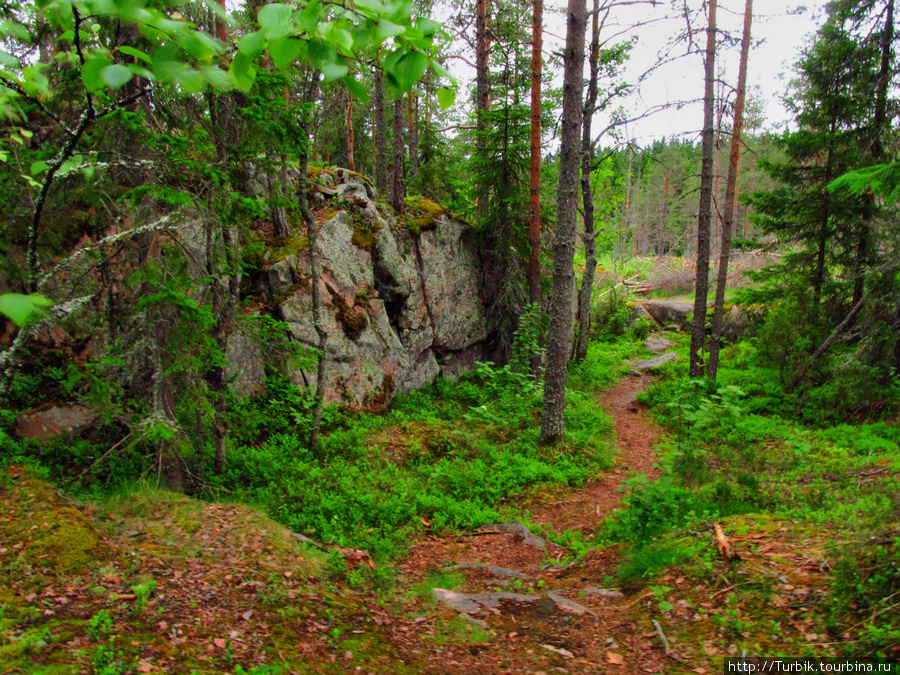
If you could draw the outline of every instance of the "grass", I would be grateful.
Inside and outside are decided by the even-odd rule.
[[[651,406],[656,419],[671,430],[660,462],[666,472],[654,483],[641,476],[631,481],[623,510],[608,522],[597,542],[629,542],[630,550],[617,573],[622,584],[635,586],[663,575],[735,588],[734,599],[743,607],[716,615],[715,628],[725,639],[757,634],[765,621],[775,621],[765,599],[780,594],[771,574],[791,579],[791,586],[811,587],[801,606],[818,613],[815,626],[805,630],[836,646],[825,649],[851,655],[888,655],[900,641],[900,607],[889,598],[900,591],[900,552],[896,536],[900,523],[900,427],[884,421],[831,424],[828,409],[811,411],[804,401],[781,390],[776,370],[766,365],[759,340],[747,340],[724,351],[717,383],[687,378],[686,340],[681,346],[682,360],[663,369],[655,384],[639,397]],[[762,544],[745,548],[742,561],[723,564],[715,549],[711,522],[718,521],[738,541],[752,530],[776,552],[759,555]],[[776,645],[748,644],[751,655],[776,654]],[[804,576],[804,563],[817,560],[827,574]],[[788,653],[824,653],[817,647]]]

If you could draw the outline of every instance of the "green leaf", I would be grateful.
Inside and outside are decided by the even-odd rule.
[[[371,23],[365,22],[367,23],[355,27],[353,33],[353,39],[356,50],[361,51],[365,50],[375,39],[375,28]]]
[[[436,60],[432,59],[430,63],[430,66],[433,72],[440,77],[447,78],[450,82],[455,84],[456,82],[455,78],[451,74],[443,65]]]
[[[219,91],[226,91],[232,89],[232,82],[227,72],[219,68],[208,66],[204,66],[198,69],[203,78],[215,89]]]
[[[456,96],[456,90],[448,88],[440,88],[437,92],[437,96],[439,104],[442,110],[447,110],[454,104]]]
[[[412,89],[416,82],[421,78],[428,66],[428,60],[426,56],[420,52],[408,52],[394,64],[387,74],[394,77],[397,86],[402,92],[406,92]]]
[[[79,166],[83,163],[84,159],[83,155],[76,155],[65,162],[64,162],[60,168],[60,173],[64,173],[73,168]]]
[[[20,64],[18,59],[12,55],[4,51],[0,50],[0,65],[2,65],[11,68],[18,68]]]
[[[243,91],[249,91],[252,87],[255,80],[255,69],[249,56],[241,52],[237,52],[229,69],[229,74],[236,87]]]
[[[417,27],[421,30],[424,36],[432,36],[441,27],[441,23],[429,18],[420,18],[416,23]]]
[[[327,83],[345,76],[349,71],[349,67],[345,65],[337,63],[333,63],[331,64],[327,64],[320,68],[323,75],[323,82]]]
[[[53,305],[49,299],[38,294],[27,295],[12,293],[0,294],[0,312],[8,317],[19,326],[23,326],[30,320],[46,313],[45,308]]]
[[[178,83],[185,92],[191,94],[202,92],[205,80],[200,72],[192,68],[187,68],[179,73],[177,77]]]
[[[47,77],[34,66],[29,66],[23,69],[23,75],[22,86],[26,93],[34,97],[41,96],[49,96],[49,81]]]
[[[383,19],[381,19],[378,23],[379,38],[383,41],[389,38],[403,34],[406,31],[404,27],[390,21]]]
[[[661,612],[667,612],[673,609],[674,605],[666,601],[661,601],[658,606]]]
[[[258,14],[258,22],[266,38],[271,41],[283,38],[289,35],[293,30],[291,22],[292,8],[288,5],[276,3],[263,5]]]
[[[357,80],[350,76],[343,77],[343,84],[352,95],[364,105],[368,105],[369,101],[369,96],[367,91]]]
[[[290,65],[302,52],[305,46],[304,42],[298,39],[290,38],[284,38],[284,39],[273,41],[269,44],[269,53],[277,67],[282,69]]]
[[[349,31],[341,28],[335,28],[332,33],[332,40],[345,55],[350,56],[353,54],[353,49],[354,41],[353,37]]]
[[[265,45],[265,37],[261,31],[257,31],[243,36],[238,43],[238,50],[243,53],[249,56],[255,56],[261,53]]]
[[[324,67],[333,64],[337,63],[337,53],[333,45],[321,38],[310,39],[308,48],[310,60],[319,70],[324,72]]]
[[[368,18],[373,20],[386,13],[386,8],[383,3],[382,3],[377,0],[356,0],[355,5],[355,9]]]
[[[47,167],[47,162],[43,161],[36,161],[31,164],[30,171],[33,176],[37,176],[45,171]]]
[[[119,46],[116,51],[121,53],[141,60],[148,64],[152,64],[152,61],[148,54],[135,48],[128,46]]]
[[[131,80],[133,75],[131,71],[124,65],[117,64],[105,67],[100,74],[101,79],[109,86],[113,88],[119,88],[123,86]]]
[[[103,87],[104,83],[101,77],[101,72],[106,68],[112,64],[104,57],[93,57],[85,62],[81,70],[81,77],[87,91],[92,92],[97,90]]]
[[[153,72],[143,67],[136,64],[127,64],[127,68],[133,73],[138,76],[150,80],[155,80],[156,78]]]

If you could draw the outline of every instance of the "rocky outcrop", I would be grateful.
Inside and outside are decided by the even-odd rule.
[[[693,306],[688,303],[672,301],[650,300],[642,300],[639,304],[655,322],[662,326],[669,324],[677,324],[683,329],[687,327],[688,321],[688,315],[693,312]]]
[[[14,433],[16,437],[38,440],[46,440],[68,433],[76,434],[86,431],[94,426],[99,420],[97,413],[83,405],[73,404],[60,404],[42,407],[30,412],[19,415],[15,420]]]
[[[335,212],[324,218],[317,233],[320,275],[317,281],[323,304],[320,323],[326,332],[327,401],[377,409],[387,403],[395,394],[429,384],[438,374],[456,374],[481,358],[481,341],[486,337],[486,323],[480,290],[480,267],[477,255],[462,238],[466,225],[445,215],[434,215],[424,228],[418,220],[413,234],[391,210],[375,201],[371,186],[360,175],[341,169],[334,171]],[[313,348],[318,342],[313,319],[309,251],[296,245],[295,252],[267,265],[258,288],[278,317],[286,321],[291,340]],[[234,383],[238,391],[256,391],[263,373],[254,367],[236,372]],[[234,368],[240,363],[255,364],[252,347],[243,342],[238,353],[229,356]],[[316,372],[300,368],[289,373],[297,385],[313,386]]]

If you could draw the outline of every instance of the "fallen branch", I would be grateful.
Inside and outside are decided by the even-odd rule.
[[[738,559],[739,557],[732,549],[730,543],[721,526],[719,523],[714,523],[715,534],[720,555],[725,559]]]
[[[840,338],[844,331],[853,321],[856,315],[861,309],[867,299],[867,293],[864,293],[857,303],[853,306],[842,322],[837,326],[831,334],[825,341],[809,358],[801,368],[794,376],[786,388],[786,391],[790,392],[803,380],[810,369],[821,356]]]
[[[661,627],[661,626],[657,620],[653,620],[653,623],[656,629],[656,632],[662,641],[664,646],[665,652],[667,655],[671,654],[671,649],[668,641]]]

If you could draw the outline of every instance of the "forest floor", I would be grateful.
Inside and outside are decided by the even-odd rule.
[[[801,646],[826,655],[831,648],[815,610],[827,583],[823,533],[807,525],[756,514],[722,519],[735,557],[727,561],[717,553],[713,528],[686,535],[697,543],[689,565],[675,561],[648,587],[645,580],[618,589],[617,573],[627,554],[623,544],[598,547],[582,555],[550,540],[566,543],[564,532],[589,537],[620,504],[622,483],[631,474],[657,475],[655,449],[663,434],[634,396],[649,380],[647,376],[625,378],[598,398],[613,417],[617,452],[612,470],[579,488],[533,488],[510,504],[524,523],[499,523],[471,531],[421,536],[398,563],[396,579],[385,589],[351,589],[352,567],[375,565],[363,552],[332,549],[329,556],[299,545],[291,533],[247,506],[205,503],[158,490],[132,494],[105,506],[77,505],[24,469],[11,469],[0,483],[0,673],[249,673],[274,675],[287,672],[438,673],[609,673],[717,672],[725,656],[739,655],[746,644],[759,653],[780,649],[799,657]],[[346,575],[333,571],[346,563]]]

